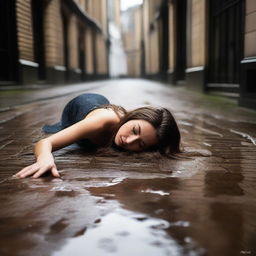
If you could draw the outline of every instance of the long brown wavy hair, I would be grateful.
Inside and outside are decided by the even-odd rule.
[[[113,146],[113,141],[116,134],[120,127],[125,123],[131,120],[143,120],[147,121],[156,129],[156,133],[158,141],[157,144],[148,148],[148,151],[157,151],[163,155],[174,155],[181,152],[180,145],[181,137],[179,129],[175,119],[169,110],[165,108],[155,107],[143,107],[135,109],[131,111],[127,111],[123,108],[116,105],[111,104],[103,106],[105,107],[113,109],[120,118],[120,123],[117,125],[116,130],[112,139],[112,144]]]

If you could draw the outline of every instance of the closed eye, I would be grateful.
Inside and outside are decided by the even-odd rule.
[[[133,132],[136,136],[138,133],[138,132],[135,126],[133,128]]]
[[[141,128],[139,124],[136,126],[138,127],[134,126],[133,129],[133,133],[136,135],[141,133]]]
[[[139,146],[141,149],[145,149],[146,147],[146,145],[144,141],[142,140],[139,141]],[[139,124],[138,125],[138,132],[137,130],[135,131],[139,134],[141,134],[141,128]]]

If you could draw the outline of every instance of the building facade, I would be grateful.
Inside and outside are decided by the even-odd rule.
[[[190,88],[206,92],[208,92],[235,98],[241,106],[256,108],[256,31],[256,1],[250,0],[144,0],[142,8],[142,46],[144,47],[141,61],[145,77],[162,79],[176,85],[183,84]]]
[[[127,72],[128,76],[133,77],[140,77],[143,73],[142,61],[143,59],[143,51],[144,49],[142,45],[143,30],[142,21],[142,8],[139,4],[138,6],[128,8],[128,9],[122,12],[121,22],[122,26],[122,36],[125,53],[126,57],[127,65]]]
[[[108,47],[107,24],[107,4],[106,0],[95,1],[91,0],[44,0],[40,1],[34,0],[4,0],[0,2],[0,29],[1,33],[0,46],[0,85],[17,84],[58,83],[75,82],[106,77],[108,76]]]

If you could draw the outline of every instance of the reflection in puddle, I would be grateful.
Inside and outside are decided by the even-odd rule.
[[[176,226],[185,227],[189,227],[190,225],[191,224],[187,221],[177,221],[172,223],[171,222],[170,226]]]
[[[246,133],[241,132],[231,129],[230,130],[231,132],[239,135],[243,137],[244,138],[248,139],[250,141],[255,145],[256,145],[256,138],[254,138],[250,135]]]
[[[217,132],[213,131],[209,129],[204,128],[196,125],[195,127],[194,125],[195,128],[207,134],[214,135],[221,137],[223,137],[223,135]]]
[[[74,191],[74,187],[73,189],[72,186],[67,184],[61,184],[59,185],[55,186],[49,190],[51,191],[55,191],[68,192]]]
[[[213,146],[209,143],[203,142],[203,144],[207,146],[211,147]]]
[[[193,124],[185,121],[180,121],[178,122],[180,125],[189,126],[193,126]]]
[[[146,193],[150,193],[157,194],[162,196],[166,195],[170,195],[170,193],[159,190],[155,190],[147,189],[146,190],[142,190],[140,191]]]
[[[181,246],[167,234],[166,229],[173,225],[164,220],[156,218],[149,218],[143,215],[139,215],[126,210],[122,210],[118,210],[108,214],[102,218],[100,222],[87,229],[83,235],[70,239],[67,243],[61,250],[54,253],[53,256],[88,255],[117,255],[128,256],[135,255],[137,256],[142,255],[153,256],[170,255],[174,256],[183,254],[183,250]],[[189,223],[174,223],[173,226],[180,225],[185,227],[189,226]]]

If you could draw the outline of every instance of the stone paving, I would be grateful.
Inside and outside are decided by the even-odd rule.
[[[161,255],[256,255],[256,138],[256,111],[238,107],[235,101],[189,91],[184,88],[167,86],[157,82],[137,79],[124,80],[111,80],[40,90],[29,92],[23,91],[22,96],[18,97],[19,93],[6,97],[0,93],[1,102],[0,123],[0,151],[0,207],[0,255],[118,255],[122,256]],[[38,179],[15,179],[12,175],[34,161],[33,144],[45,135],[41,131],[41,126],[46,123],[51,124],[58,120],[64,105],[83,91],[104,94],[111,102],[131,109],[144,105],[159,105],[170,109],[174,114],[181,130],[183,145],[187,151],[198,152],[197,156],[180,160],[160,158],[153,154],[104,153],[90,154],[81,151],[75,146],[71,146],[54,153],[57,166],[61,174],[61,179],[54,178],[49,175]]]

